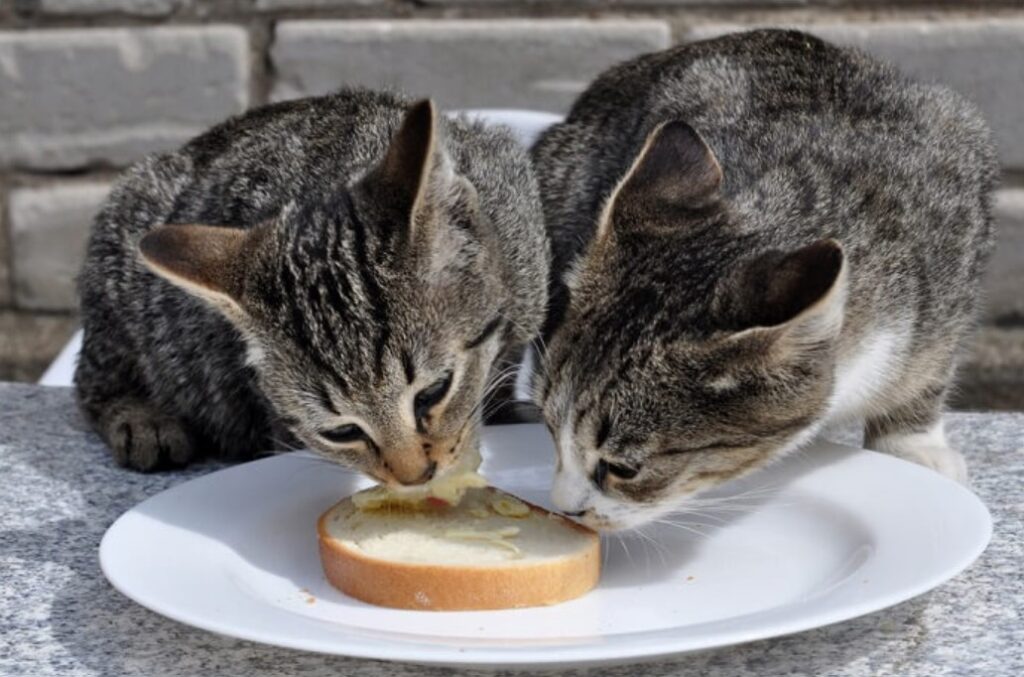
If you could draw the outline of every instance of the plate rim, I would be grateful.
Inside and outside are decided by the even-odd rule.
[[[888,455],[856,447],[819,440],[812,443],[871,456],[871,462],[895,463],[905,472],[948,484],[947,489],[961,494],[973,508],[971,519],[977,520],[972,542],[958,551],[958,557],[941,571],[901,588],[898,593],[876,594],[866,600],[771,623],[770,627],[724,630],[716,633],[714,640],[695,643],[685,633],[673,638],[660,638],[655,648],[639,642],[625,643],[618,641],[552,645],[461,647],[402,638],[383,646],[379,640],[344,634],[339,636],[342,642],[324,642],[318,638],[306,639],[289,635],[281,636],[168,608],[123,584],[114,571],[113,543],[126,521],[149,502],[194,482],[208,482],[221,473],[243,472],[255,464],[277,461],[292,454],[274,456],[224,468],[181,482],[141,501],[120,515],[106,530],[99,544],[98,557],[101,571],[112,587],[133,602],[166,618],[222,636],[274,646],[322,654],[440,666],[481,667],[500,665],[518,669],[605,665],[654,661],[701,650],[707,650],[790,635],[836,624],[898,605],[935,588],[963,572],[983,553],[991,540],[993,525],[990,511],[980,498],[969,489],[930,470]],[[487,430],[524,427],[519,425],[489,426]],[[331,624],[323,619],[304,617],[309,622]],[[289,613],[268,604],[276,613]],[[648,635],[669,630],[640,632]],[[345,625],[347,631],[360,629]]]

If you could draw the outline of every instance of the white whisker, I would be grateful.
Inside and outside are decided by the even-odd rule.
[[[685,524],[681,522],[677,522],[662,519],[654,521],[658,524],[661,524],[695,534],[703,538],[707,538],[710,534],[700,530],[691,525]]]

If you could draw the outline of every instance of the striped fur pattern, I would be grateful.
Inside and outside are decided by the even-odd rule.
[[[182,464],[202,453],[237,458],[301,442],[330,458],[393,485],[419,483],[444,470],[477,445],[481,396],[496,367],[540,329],[546,302],[548,255],[535,180],[526,154],[506,131],[438,116],[430,102],[413,103],[397,95],[348,89],[335,95],[270,105],[225,122],[175,152],[147,158],[123,175],[95,222],[79,283],[85,338],[75,380],[82,408],[121,463],[141,471]]]
[[[972,105],[944,87],[914,82],[865,55],[798,32],[766,30],[728,36],[641,57],[605,72],[581,95],[565,122],[550,129],[532,149],[553,253],[552,300],[533,388],[560,449],[554,503],[599,528],[622,528],[652,520],[684,504],[688,498],[795,450],[826,424],[843,419],[864,419],[867,445],[922,463],[964,482],[963,458],[943,440],[940,417],[958,354],[970,332],[978,300],[978,281],[991,244],[990,200],[998,169],[988,129]]]

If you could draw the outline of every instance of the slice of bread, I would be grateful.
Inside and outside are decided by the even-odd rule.
[[[550,605],[576,598],[596,586],[600,571],[600,548],[598,534],[561,516],[546,511],[493,488],[468,488],[458,506],[430,500],[419,504],[368,502],[346,498],[321,515],[318,525],[321,560],[328,581],[346,594],[372,604],[396,608],[430,610],[485,610]]]

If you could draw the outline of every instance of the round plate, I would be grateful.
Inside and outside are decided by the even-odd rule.
[[[991,520],[985,506],[968,490],[928,470],[881,454],[818,442],[793,457],[747,479],[724,486],[695,514],[645,528],[644,533],[605,538],[604,569],[598,589],[579,599],[553,607],[487,612],[428,612],[377,608],[352,599],[331,587],[322,575],[316,540],[316,518],[340,498],[366,485],[365,480],[310,454],[294,453],[239,465],[184,483],[148,499],[119,518],[108,530],[100,546],[101,568],[115,588],[145,607],[176,620],[225,635],[292,648],[370,658],[454,665],[562,666],[634,661],[793,633],[866,614],[923,593],[962,571],[983,551],[991,534]],[[485,474],[499,487],[546,506],[553,454],[550,437],[541,425],[489,427],[484,435]]]

